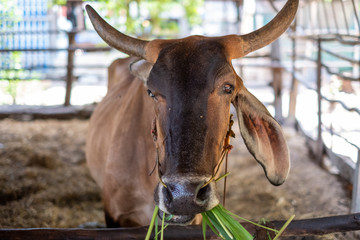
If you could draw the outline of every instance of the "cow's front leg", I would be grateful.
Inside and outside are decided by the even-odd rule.
[[[125,227],[129,227],[146,226],[150,224],[151,219],[155,204],[153,198],[153,193],[147,189],[135,183],[131,183],[132,186],[127,185],[125,181],[118,181],[109,174],[104,181],[103,194],[104,208],[106,225],[110,228]]]

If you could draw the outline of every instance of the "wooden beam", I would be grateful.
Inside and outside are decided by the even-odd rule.
[[[80,119],[89,119],[96,105],[72,106],[33,106],[11,105],[4,105],[0,107],[0,120],[2,119],[9,118],[18,120],[27,121],[37,119],[56,119],[60,120],[75,119],[73,118]]]

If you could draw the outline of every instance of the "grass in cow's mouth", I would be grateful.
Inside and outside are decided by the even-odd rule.
[[[254,222],[250,221],[235,214],[226,209],[220,204],[210,210],[202,213],[201,213],[203,218],[202,225],[203,234],[204,240],[206,240],[206,231],[207,225],[216,234],[223,239],[228,240],[253,240],[254,238],[235,218],[248,222],[262,228],[265,228],[266,230],[274,232],[277,235],[272,239],[268,233],[269,240],[273,240],[277,240],[279,237],[296,215],[292,215],[283,226],[280,230],[273,229]],[[159,233],[158,228],[158,220],[157,216],[159,211],[159,207],[155,205],[155,207],[145,240],[149,240],[152,232],[155,225],[155,235],[154,239],[158,239],[160,233],[160,240],[164,240],[164,231],[168,224],[164,224],[165,220],[171,220],[166,218],[164,212],[162,218],[161,229]]]
[[[223,206],[219,204],[215,207],[209,211],[202,213],[203,221],[202,223],[204,240],[206,239],[206,227],[209,226],[213,232],[223,239],[228,240],[252,240],[255,238],[234,218],[244,221],[248,222],[262,228],[264,228],[269,231],[275,232],[276,236],[272,240],[277,240],[285,229],[295,216],[291,216],[290,218],[283,226],[280,230],[273,229],[256,223],[248,220],[237,215],[224,208]],[[268,234],[269,240],[271,240],[270,234],[269,236]]]
[[[252,240],[253,236],[237,221],[230,215],[228,210],[227,210],[220,204],[215,207],[209,211],[202,213],[203,221],[202,225],[203,227],[203,231],[204,239],[206,239],[206,226],[209,226],[215,234],[216,233],[220,237],[227,240],[230,239]]]

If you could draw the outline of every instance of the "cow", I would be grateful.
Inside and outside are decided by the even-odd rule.
[[[274,185],[281,185],[288,176],[290,166],[289,151],[280,126],[261,102],[246,89],[242,80],[236,73],[231,62],[269,44],[285,32],[295,17],[299,0],[288,0],[282,9],[273,20],[261,28],[245,35],[228,35],[219,37],[191,36],[180,39],[157,39],[150,41],[130,37],[118,31],[101,18],[91,6],[87,5],[86,10],[95,29],[105,42],[116,49],[129,55],[129,58],[116,60],[109,68],[108,92],[96,108],[91,118],[87,138],[86,153],[87,163],[91,174],[102,190],[106,223],[108,227],[144,226],[149,224],[155,204],[159,206],[159,217],[165,214],[167,222],[173,224],[192,224],[200,213],[211,209],[219,204],[214,175],[226,146],[231,104],[235,107],[242,137],[248,150],[262,167],[268,180]]]

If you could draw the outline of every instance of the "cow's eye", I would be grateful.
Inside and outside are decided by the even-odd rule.
[[[233,86],[229,84],[225,84],[223,90],[224,88],[224,92],[227,94],[232,94],[233,90],[234,90],[234,86]]]
[[[150,97],[155,98],[155,95],[151,92],[152,91],[148,89],[147,92]]]

